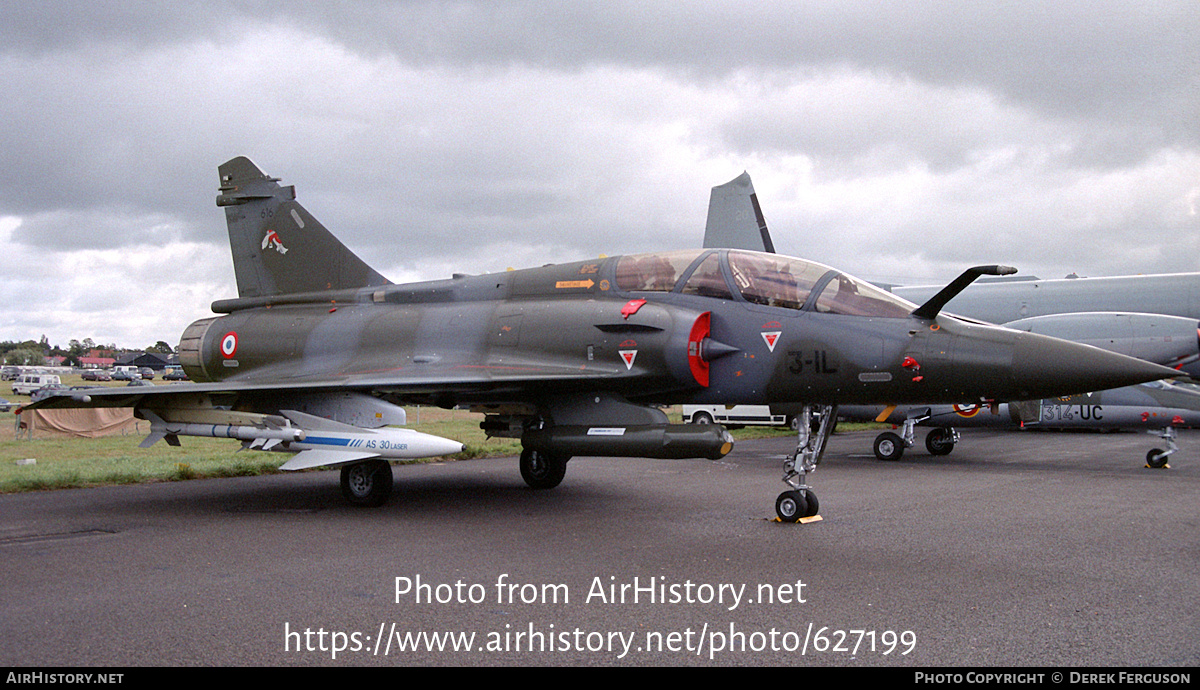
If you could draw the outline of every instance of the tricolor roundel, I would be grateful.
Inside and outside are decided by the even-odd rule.
[[[236,332],[230,331],[223,336],[220,345],[220,349],[223,356],[227,359],[232,358],[236,353],[238,342],[238,337]]]

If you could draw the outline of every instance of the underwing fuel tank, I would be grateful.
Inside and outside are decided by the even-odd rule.
[[[667,459],[706,458],[715,460],[724,457],[733,447],[733,439],[723,427],[716,425],[663,424],[620,427],[606,427],[575,425],[550,427],[526,432],[522,437],[524,447],[554,455],[573,456],[640,457]]]

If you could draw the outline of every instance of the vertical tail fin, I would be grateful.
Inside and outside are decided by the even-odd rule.
[[[215,202],[225,210],[239,297],[253,297],[367,287],[388,284],[387,280],[348,249],[314,217],[295,201],[294,186],[282,187],[245,157],[237,157],[219,166],[220,190]]]
[[[748,173],[744,172],[729,182],[712,188],[703,247],[708,248],[734,248],[775,253],[775,249]]]

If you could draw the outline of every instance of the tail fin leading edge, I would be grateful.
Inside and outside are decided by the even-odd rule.
[[[246,157],[237,157],[219,166],[220,190],[215,202],[225,210],[239,297],[256,297],[368,287],[389,284],[387,280],[348,249],[314,217],[295,201],[294,186],[280,187],[277,178],[270,178]]]

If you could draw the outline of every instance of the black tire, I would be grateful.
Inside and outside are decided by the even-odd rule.
[[[387,461],[378,459],[344,466],[341,470],[341,488],[343,497],[353,505],[363,507],[377,507],[386,503],[393,489],[393,478],[391,466]]]
[[[1146,454],[1146,463],[1149,467],[1157,469],[1165,467],[1167,465],[1168,457],[1164,451],[1157,449],[1153,449]]]
[[[815,493],[810,489],[806,491],[807,510],[805,512],[804,517],[812,517],[817,515],[819,511],[819,501]]]
[[[938,456],[942,456],[950,454],[954,448],[954,443],[952,434],[947,429],[939,428],[935,428],[930,430],[925,439],[925,444],[928,451],[931,455]]]
[[[701,411],[693,414],[690,422],[694,424],[709,425],[714,424],[714,420],[713,416],[706,412]]]
[[[808,514],[808,503],[804,493],[798,490],[791,490],[779,494],[776,501],[776,511],[778,519],[785,523],[796,523]]]
[[[529,487],[540,490],[555,488],[561,483],[565,475],[566,465],[569,458],[550,454],[530,449],[524,449],[520,457],[520,471],[523,479]]]
[[[877,437],[874,443],[874,452],[877,458],[882,461],[895,461],[900,459],[904,453],[905,445],[902,438],[896,434],[891,432],[884,432]]]

